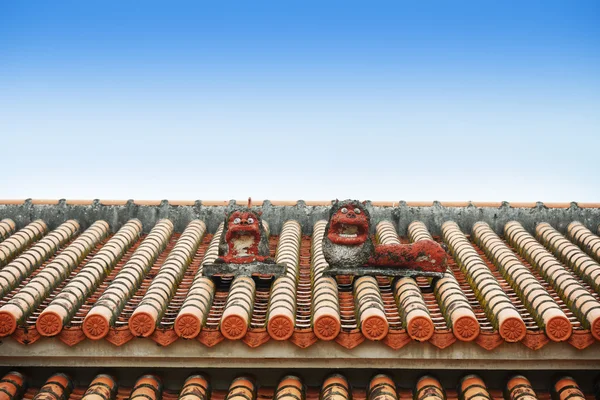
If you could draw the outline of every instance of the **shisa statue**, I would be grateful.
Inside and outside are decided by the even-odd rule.
[[[370,235],[371,227],[370,214],[363,204],[355,200],[338,201],[331,207],[329,219],[323,240],[323,251],[330,268],[325,272],[330,275],[363,275],[396,276],[442,276],[446,270],[446,264],[447,254],[440,244],[432,240],[421,240],[415,243],[407,244],[374,244]]]
[[[226,214],[219,246],[218,258],[211,264],[204,264],[204,276],[222,276],[226,275],[241,276],[270,276],[275,277],[281,275],[285,270],[285,266],[276,264],[269,252],[269,240],[268,225],[261,220],[261,213],[252,211],[250,207],[241,207],[237,206]]]

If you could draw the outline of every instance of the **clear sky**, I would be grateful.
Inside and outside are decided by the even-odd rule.
[[[21,1],[0,2],[0,198],[228,199],[232,198],[325,200],[335,198],[405,200],[600,201],[600,1],[459,1],[355,2],[349,1],[279,2]]]

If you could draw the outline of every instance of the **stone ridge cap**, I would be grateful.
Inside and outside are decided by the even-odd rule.
[[[428,207],[439,206],[449,208],[467,207],[471,206],[483,208],[499,208],[503,206],[514,208],[534,208],[538,207],[567,209],[571,207],[588,208],[600,208],[600,202],[546,202],[518,202],[498,201],[494,202],[478,201],[370,201],[371,206],[382,207],[396,207],[400,206],[417,207]],[[106,206],[124,206],[130,202],[136,205],[147,206],[159,206],[165,203],[172,206],[193,206],[199,203],[204,206],[227,206],[233,203],[242,205],[247,203],[247,200],[122,200],[100,199],[89,200],[67,199],[0,199],[0,205],[19,205],[27,203],[35,205],[57,205],[63,202],[68,205],[91,205],[95,203]],[[252,200],[252,205],[261,206],[267,203],[273,206],[296,206],[300,205],[311,206],[328,206],[332,205],[332,200]]]

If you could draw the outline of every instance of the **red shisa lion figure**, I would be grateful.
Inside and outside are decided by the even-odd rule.
[[[238,208],[229,213],[224,224],[224,228],[219,246],[219,257],[216,262],[221,263],[246,264],[256,262],[274,263],[273,259],[269,257],[269,249],[268,236],[260,217],[260,213],[256,213],[247,208]]]
[[[363,204],[354,200],[336,201],[332,207],[323,240],[323,250],[325,258],[330,266],[328,273],[332,275],[359,274],[370,274],[370,270],[377,270],[377,275],[406,276],[424,275],[442,277],[447,267],[447,254],[440,244],[432,240],[421,240],[415,243],[407,244],[374,244],[370,235],[370,214]]]
[[[285,270],[285,264],[276,264],[274,259],[270,257],[269,242],[269,235],[261,219],[261,213],[252,211],[250,207],[236,207],[226,215],[219,245],[218,258],[212,263],[204,264],[204,275],[209,277],[236,276],[251,276],[267,278],[281,276]]]

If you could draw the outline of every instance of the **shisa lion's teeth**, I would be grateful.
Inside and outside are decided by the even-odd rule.
[[[353,238],[357,237],[357,234],[348,234],[340,233],[339,235],[340,237],[349,238]]]

